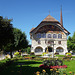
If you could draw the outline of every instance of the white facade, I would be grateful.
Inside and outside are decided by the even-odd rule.
[[[41,55],[44,51],[45,53],[48,48],[48,53],[53,53],[53,50],[55,54],[56,52],[63,55],[67,52],[68,52],[67,49],[67,36],[69,33],[65,28],[64,30],[64,26],[63,28],[60,23],[52,17],[49,15],[37,26],[37,27],[30,32],[31,40],[32,38],[31,52],[34,52],[36,56],[37,55]],[[47,19],[53,19],[55,20],[51,20],[47,21]]]

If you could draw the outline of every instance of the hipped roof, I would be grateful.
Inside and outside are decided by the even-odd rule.
[[[54,24],[54,22],[59,24],[61,28],[62,28],[69,34],[71,33],[69,32],[61,25],[62,24],[50,15],[48,15],[36,28],[32,28],[30,31],[30,33],[36,29],[37,27],[41,25],[41,23],[53,22]]]
[[[46,21],[57,22],[59,22],[57,20],[50,15],[49,15],[41,22]]]

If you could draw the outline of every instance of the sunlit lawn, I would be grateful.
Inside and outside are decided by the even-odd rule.
[[[70,60],[72,61],[64,61],[64,64],[68,66],[66,69],[67,73],[70,71],[75,72],[75,60]]]
[[[3,70],[5,71],[0,72],[0,75],[35,75],[35,72],[38,71],[42,72],[42,69],[40,68],[39,67],[40,64],[42,64],[42,61],[38,61],[28,60],[19,60],[15,62],[11,65],[6,68],[8,69]],[[75,60],[70,60],[72,61],[64,61],[64,64],[68,66],[67,70],[66,68],[68,74],[69,71],[75,72]],[[47,73],[50,75],[50,73],[49,69],[46,69]],[[19,65],[23,64],[22,65],[22,66]]]

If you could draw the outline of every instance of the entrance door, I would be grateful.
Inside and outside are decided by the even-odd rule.
[[[52,47],[50,47],[46,48],[45,47],[45,52],[47,52],[47,49],[48,49],[48,52],[52,52]]]

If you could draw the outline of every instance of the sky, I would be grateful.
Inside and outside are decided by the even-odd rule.
[[[29,44],[31,44],[31,41],[29,33],[31,29],[31,28],[35,27],[39,25],[41,21],[49,15],[49,11],[50,11],[50,15],[56,19],[60,22],[60,14],[61,6],[62,4],[62,9],[63,21],[63,25],[71,34],[68,36],[72,36],[75,30],[75,0],[0,0],[0,16],[3,16],[4,18],[7,17],[9,19],[13,19],[12,23],[14,28],[22,29],[21,30],[21,31],[26,33],[28,41],[29,41]]]

